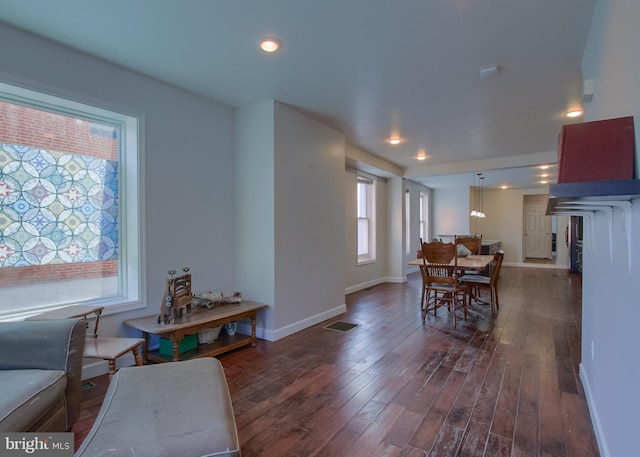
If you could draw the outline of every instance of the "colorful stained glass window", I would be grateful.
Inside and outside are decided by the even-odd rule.
[[[116,161],[87,156],[0,143],[0,267],[13,267],[113,260],[118,259],[118,165]]]

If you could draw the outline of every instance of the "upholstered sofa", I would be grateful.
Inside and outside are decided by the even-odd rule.
[[[85,342],[86,326],[85,321],[78,319],[65,319],[63,320],[7,322],[0,322],[0,417],[0,432],[68,432],[79,416],[83,350]]]

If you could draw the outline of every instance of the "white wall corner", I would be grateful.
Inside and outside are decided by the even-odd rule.
[[[406,276],[401,276],[397,277],[393,276],[389,277],[386,277],[386,281],[384,282],[397,283],[403,283],[407,282],[407,276],[405,275]]]

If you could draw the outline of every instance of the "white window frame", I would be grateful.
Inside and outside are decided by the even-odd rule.
[[[411,247],[411,193],[409,187],[405,191],[405,235],[406,239],[405,242],[406,250],[406,255],[410,255]]]
[[[103,315],[146,307],[145,252],[142,237],[144,230],[144,180],[143,170],[144,144],[143,140],[144,122],[143,114],[95,100],[85,101],[82,97],[59,90],[40,87],[36,84],[16,82],[12,78],[1,75],[5,82],[0,81],[0,99],[8,102],[84,119],[119,128],[118,162],[119,166],[119,246],[118,293],[114,296],[96,298],[83,301],[59,302],[28,309],[16,309],[5,312],[0,307],[0,320],[17,320],[52,309],[71,304],[83,304],[104,306]]]
[[[424,242],[426,242],[430,240],[428,229],[428,206],[429,208],[428,202],[429,194],[425,192],[420,192],[419,201],[419,213],[420,217],[419,226],[419,233]]]
[[[358,171],[357,176],[356,203],[357,233],[356,247],[357,245],[357,264],[360,265],[376,262],[376,178],[370,175]],[[363,229],[366,230],[366,240],[362,240]],[[361,195],[361,190],[366,190],[365,195]]]

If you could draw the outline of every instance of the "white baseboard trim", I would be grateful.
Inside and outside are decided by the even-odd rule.
[[[346,295],[375,286],[380,284],[387,283],[403,283],[407,282],[407,276],[402,276],[400,277],[383,277],[368,281],[363,283],[348,287],[344,290]],[[407,271],[407,274],[414,272],[412,271]],[[418,271],[417,267],[414,271]]]
[[[388,277],[386,278],[386,282],[395,283],[403,283],[407,282],[407,277],[405,276],[401,276],[403,277]]]
[[[386,282],[386,278],[379,278],[374,280],[368,281],[363,283],[348,287],[344,290],[346,295],[378,285],[383,283]]]
[[[565,265],[547,264],[528,263],[516,262],[504,262],[502,266],[517,267],[531,268],[554,269],[558,269],[569,270],[569,267]]]
[[[596,439],[599,449],[600,455],[603,457],[610,457],[610,455],[606,441],[593,395],[591,389],[587,373],[582,363],[581,363],[579,367],[580,376],[585,392],[587,403],[595,433]]]
[[[268,341],[276,341],[321,322],[346,312],[346,303],[337,307],[288,325],[284,327],[271,331],[261,329],[257,329],[257,336]],[[247,330],[242,327],[242,331],[244,334]],[[248,330],[250,333],[250,328]]]

